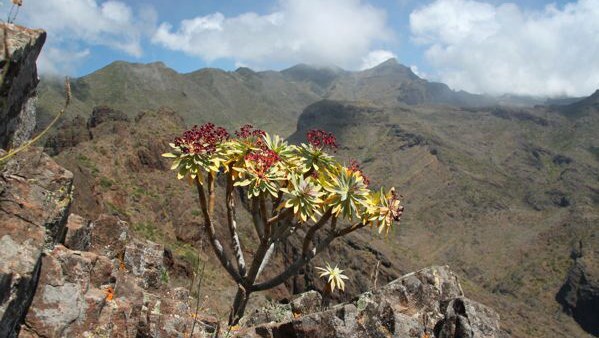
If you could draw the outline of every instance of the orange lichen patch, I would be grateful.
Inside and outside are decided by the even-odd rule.
[[[301,317],[301,313],[299,312],[293,312],[293,318],[296,319],[300,317]]]
[[[235,332],[241,330],[241,326],[239,325],[234,325],[229,328],[229,329],[231,332]]]
[[[114,289],[111,287],[109,287],[105,289],[104,292],[106,296],[106,298],[105,296],[106,301],[112,301],[114,297]]]
[[[431,338],[431,335],[429,333],[425,332],[422,336],[422,338]]]

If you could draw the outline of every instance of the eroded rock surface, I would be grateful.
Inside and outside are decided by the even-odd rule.
[[[324,311],[305,314],[298,312],[291,313],[291,305],[288,313],[282,313],[283,307],[276,308],[279,316],[292,319],[277,323],[265,323],[239,332],[238,337],[434,337],[501,337],[508,336],[499,328],[499,315],[492,309],[464,297],[461,287],[456,276],[446,267],[431,267],[404,276],[380,288],[362,294],[352,301],[338,305]],[[264,318],[269,316],[259,315]]]
[[[66,229],[65,227],[71,200],[71,193],[73,177],[72,173],[59,166],[48,156],[36,148],[31,148],[18,154],[6,164],[0,172],[0,320],[0,337],[14,336],[34,294],[40,268],[42,253],[45,248],[50,248],[64,239]]]
[[[163,267],[164,250],[161,245],[148,241],[142,241],[129,236],[119,244],[107,246],[105,240],[113,231],[118,237],[128,225],[124,222],[109,216],[104,216],[93,223],[90,248],[99,252],[74,251],[58,244],[42,261],[39,283],[21,331],[20,337],[87,337],[91,336],[130,337],[203,337],[218,329],[218,321],[214,318],[193,312],[189,292],[182,288],[168,288],[159,277]]]

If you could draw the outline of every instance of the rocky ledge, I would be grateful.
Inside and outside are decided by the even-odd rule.
[[[361,294],[352,301],[323,309],[321,295],[314,291],[296,296],[289,304],[281,304],[260,310],[248,316],[245,323],[256,326],[238,331],[236,336],[243,337],[403,337],[503,337],[508,335],[500,330],[499,315],[491,308],[464,297],[459,281],[447,266],[433,266],[404,276],[380,288]]]

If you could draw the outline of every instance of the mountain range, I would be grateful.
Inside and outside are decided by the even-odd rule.
[[[401,226],[385,238],[366,231],[334,248],[344,255],[326,254],[348,270],[351,279],[346,297],[367,290],[372,269],[380,263],[382,280],[432,264],[448,264],[459,273],[467,292],[500,312],[505,332],[517,337],[582,336],[597,328],[591,317],[599,301],[596,251],[599,245],[599,91],[584,99],[548,101],[549,105],[539,105],[543,100],[504,96],[499,98],[451,90],[447,85],[421,79],[408,68],[392,59],[374,68],[354,73],[337,68],[298,65],[285,70],[256,72],[244,67],[231,72],[209,68],[182,75],[160,63],[143,65],[117,62],[72,82],[73,102],[63,123],[46,144],[60,163],[75,173],[75,212],[92,219],[102,212],[111,212],[128,220],[140,233],[171,246],[183,258],[195,255],[189,248],[204,250],[196,243],[202,234],[191,236],[198,217],[192,194],[166,173],[166,163],[159,156],[171,139],[186,126],[210,121],[232,129],[248,122],[288,138],[291,143],[303,142],[307,130],[319,128],[335,132],[340,146],[336,155],[345,161],[357,158],[374,186],[396,186],[404,198],[406,210]],[[49,120],[62,104],[62,84],[52,79],[42,79],[39,89],[40,126]],[[305,274],[277,293],[297,292],[316,283]],[[220,273],[215,263],[206,287],[217,295],[230,285],[219,285]],[[583,280],[572,274],[584,256]],[[290,248],[282,248],[278,264],[283,264]],[[100,116],[109,116],[102,123],[96,122]]]

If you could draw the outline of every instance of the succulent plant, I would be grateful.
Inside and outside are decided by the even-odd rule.
[[[278,136],[272,136],[250,125],[243,126],[231,136],[225,129],[206,123],[186,131],[171,144],[172,151],[162,155],[173,160],[171,169],[176,171],[179,179],[185,178],[196,186],[207,232],[215,253],[223,266],[239,286],[229,321],[234,325],[241,317],[251,293],[272,288],[282,283],[323,250],[335,239],[367,226],[377,227],[379,233],[388,232],[400,219],[403,209],[393,187],[386,193],[382,187],[379,191],[369,190],[367,178],[356,161],[350,161],[349,166],[344,166],[325,150],[337,148],[337,141],[332,133],[321,130],[311,130],[307,136],[308,142],[298,146],[290,145]],[[234,194],[240,189],[244,190],[256,233],[261,240],[248,269],[245,265],[245,259],[237,231]],[[260,281],[260,274],[267,265],[276,245],[286,240],[291,235],[303,236],[301,257],[271,279]],[[217,223],[213,216],[215,197],[215,183],[217,175],[224,175],[226,179],[226,190],[227,223],[234,258],[229,257],[215,231]],[[322,269],[321,276],[328,276],[332,288],[344,289],[342,270],[328,266]],[[318,243],[314,243],[315,234],[320,231],[325,232],[325,236]],[[331,226],[325,230],[327,222]]]

